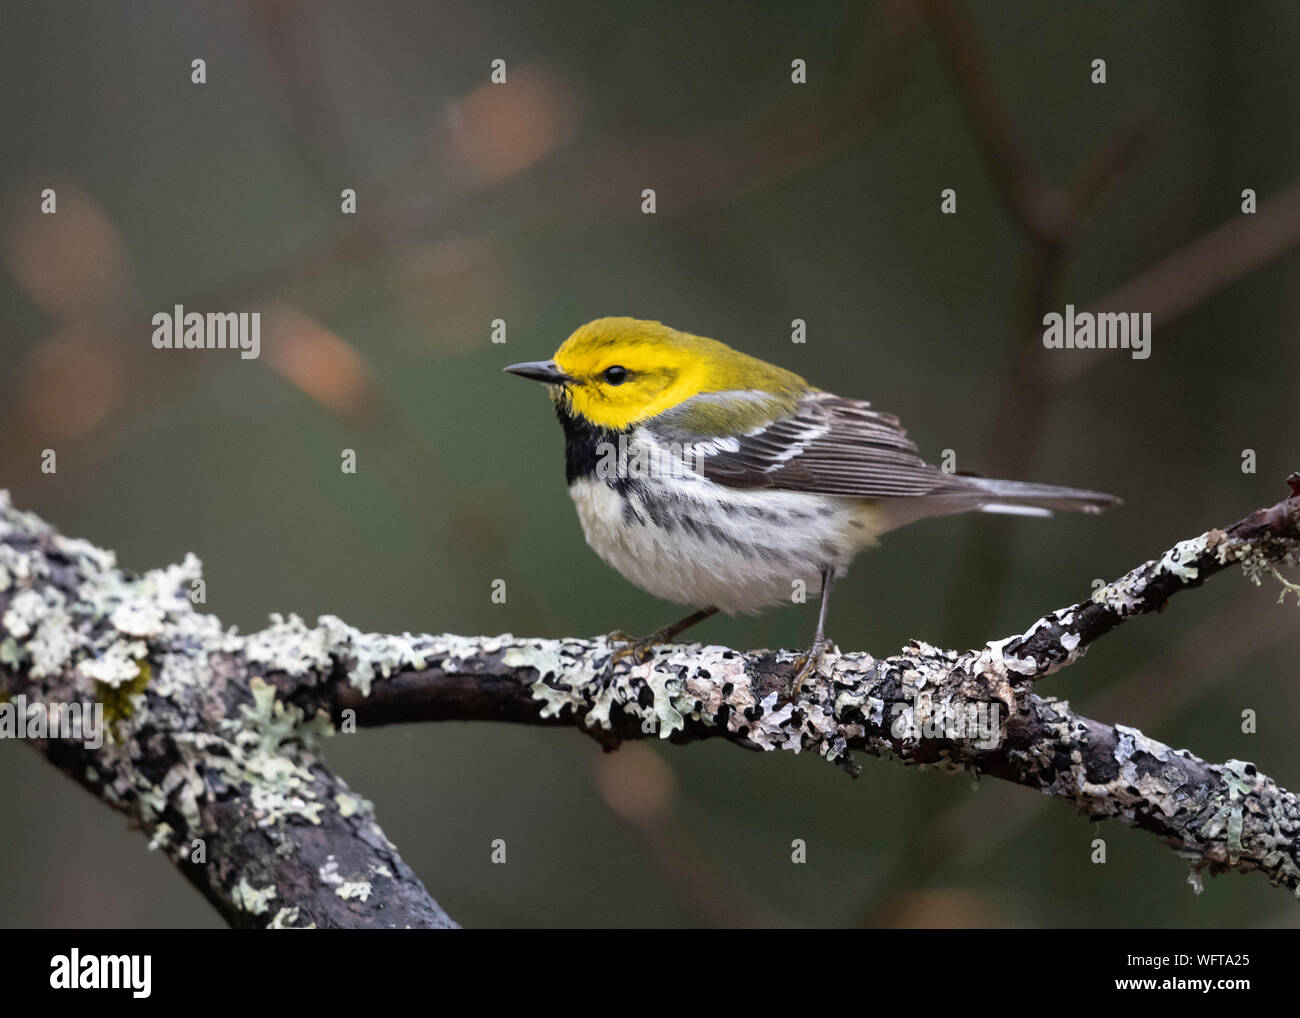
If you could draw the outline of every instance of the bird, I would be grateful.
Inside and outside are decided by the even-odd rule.
[[[896,416],[876,410],[865,400],[843,397],[813,386],[799,375],[718,342],[650,320],[605,316],[578,327],[548,360],[510,364],[503,371],[546,384],[564,434],[566,480],[586,541],[601,559],[634,585],[662,599],[693,608],[691,614],[640,639],[612,632],[611,666],[626,657],[644,663],[654,648],[714,614],[754,613],[820,596],[814,642],[797,660],[790,691],[795,697],[835,647],[825,634],[830,590],[853,560],[887,532],[922,519],[969,511],[1051,516],[1053,510],[1097,513],[1122,502],[1116,496],[1094,491],[947,472],[923,460]]]

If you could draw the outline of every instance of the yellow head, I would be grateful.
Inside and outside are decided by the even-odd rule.
[[[739,352],[714,340],[681,332],[657,322],[623,317],[608,317],[592,321],[576,330],[558,349],[552,361],[512,365],[504,370],[550,383],[552,397],[570,413],[600,427],[622,430],[655,416],[700,393],[739,391],[766,393],[781,399],[791,399],[808,390],[808,384],[798,375]]]

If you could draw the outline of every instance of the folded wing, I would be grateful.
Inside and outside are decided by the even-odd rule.
[[[725,419],[715,411],[739,394],[721,393],[702,394],[659,416],[649,427],[658,442],[678,442],[690,450],[695,468],[711,481],[734,488],[767,488],[876,499],[927,496],[949,504],[931,504],[925,515],[977,508],[996,510],[1028,507],[1094,512],[1120,501],[1115,497],[1092,491],[951,474],[925,462],[895,416],[872,409],[869,403],[814,390],[800,400],[790,412],[735,433],[717,423]],[[713,421],[712,435],[702,434],[701,420]]]

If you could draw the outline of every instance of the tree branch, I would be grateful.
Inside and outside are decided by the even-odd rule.
[[[262,677],[272,675],[278,655],[292,652],[261,633],[238,638],[214,617],[194,612],[189,594],[201,571],[197,558],[134,578],[115,568],[114,553],[58,534],[38,517],[13,509],[7,492],[0,491],[0,737],[25,737],[74,780],[134,820],[233,927],[454,927],[378,827],[371,805],[326,768],[317,750],[320,736],[332,733],[328,720],[285,703]],[[93,738],[47,738],[46,724],[56,722],[49,705],[99,707],[109,731],[97,747],[93,722],[74,729],[68,711],[57,734]]]
[[[1133,728],[1094,721],[1035,691],[1034,682],[1078,660],[1092,642],[1130,618],[1159,611],[1171,596],[1236,563],[1254,580],[1300,561],[1300,472],[1289,477],[1293,495],[1232,525],[1180,543],[1079,603],[1044,616],[1024,633],[962,652],[914,642],[885,660],[858,652],[838,656],[791,702],[792,653],[680,645],[660,647],[646,664],[612,664],[607,640],[364,634],[329,615],[310,628],[300,618],[275,616],[267,630],[241,637],[193,608],[188,593],[201,574],[197,559],[132,578],[117,569],[111,553],[62,535],[0,496],[0,685],[9,704],[103,704],[113,738],[98,748],[70,738],[35,739],[52,762],[109,803],[133,816],[233,925],[452,925],[376,825],[371,807],[324,767],[315,746],[333,728],[426,720],[485,720],[576,727],[612,749],[620,740],[653,736],[673,742],[719,737],[751,750],[813,751],[855,773],[853,751],[954,771],[969,770],[1037,789],[1095,818],[1112,817],[1160,836],[1203,873],[1259,870],[1276,884],[1300,890],[1300,800],[1243,760],[1214,764],[1149,739]]]

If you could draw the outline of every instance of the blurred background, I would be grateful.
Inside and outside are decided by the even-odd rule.
[[[624,583],[586,548],[563,482],[562,435],[542,392],[499,371],[508,362],[547,357],[577,324],[611,313],[653,318],[731,343],[901,416],[930,460],[952,449],[959,469],[1114,491],[1128,504],[1102,518],[932,520],[893,534],[838,587],[829,630],[841,647],[887,655],[911,637],[960,648],[1013,633],[1173,544],[1280,499],[1299,460],[1300,314],[1300,14],[1291,2],[709,4],[248,2],[6,5],[0,52],[0,487],[65,531],[113,549],[138,571],[198,554],[206,566],[207,609],[247,632],[273,612],[332,613],[365,630],[566,635],[649,631],[681,613]],[[331,740],[327,753],[447,911],[465,926],[985,925],[1170,926],[1297,925],[1291,897],[1254,876],[1212,879],[1194,896],[1181,859],[1149,835],[1086,819],[1023,788],[866,760],[856,782],[814,757],[634,743],[609,756],[580,734],[486,723],[395,726]],[[1211,760],[1250,759],[1285,786],[1300,785],[1299,613],[1234,571],[1109,637],[1043,687],[1091,717],[1129,724]],[[0,926],[220,926],[214,912],[138,832],[19,743],[0,741]],[[1042,314],[1099,304],[1156,316],[1152,357],[1042,349]],[[153,349],[151,315],[180,303],[188,310],[262,312],[262,356]],[[696,638],[743,648],[807,645],[813,607],[705,623]],[[956,191],[957,215],[940,215],[942,189]],[[490,864],[494,838],[506,839],[509,863]],[[1093,837],[1107,840],[1107,864],[1091,863]],[[57,214],[40,214],[43,189],[57,191]],[[1258,712],[1258,734],[1241,733],[1242,710]],[[356,189],[356,215],[340,212],[342,189]],[[1259,212],[1242,215],[1243,189],[1257,191]],[[807,320],[807,343],[791,343],[792,319]],[[506,60],[506,84],[489,82],[492,60]],[[507,322],[507,344],[489,341],[493,319]],[[657,214],[641,214],[644,188],[656,189]],[[807,864],[790,863],[794,838],[807,842]],[[807,84],[791,83],[792,60],[806,60]],[[57,451],[57,474],[40,472],[45,448]],[[346,448],[357,450],[357,473],[339,470]],[[507,604],[491,603],[496,578],[507,580]]]

